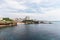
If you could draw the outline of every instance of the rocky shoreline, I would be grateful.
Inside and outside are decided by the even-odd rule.
[[[13,21],[0,21],[0,28],[3,27],[8,27],[13,26],[17,26],[17,22]]]

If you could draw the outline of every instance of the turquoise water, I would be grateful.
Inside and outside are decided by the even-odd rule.
[[[14,27],[9,27],[0,29],[0,40],[60,40],[60,24],[58,23],[54,24],[56,23],[52,24],[26,24],[28,25],[22,24],[18,25]]]

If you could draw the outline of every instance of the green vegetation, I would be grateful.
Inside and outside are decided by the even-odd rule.
[[[3,20],[8,21],[14,21],[12,19],[8,18],[3,18]]]

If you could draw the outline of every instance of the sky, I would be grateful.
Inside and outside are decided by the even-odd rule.
[[[60,0],[0,0],[0,17],[6,17],[15,18],[19,17],[17,18],[22,17],[29,16],[29,17],[40,20],[45,20],[56,21],[60,21]]]

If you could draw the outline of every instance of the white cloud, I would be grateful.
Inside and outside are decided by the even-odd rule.
[[[38,4],[42,2],[42,0],[32,0],[33,3],[37,3]]]
[[[0,18],[5,16],[1,15],[0,14]]]
[[[41,19],[41,20],[60,20],[60,5],[59,5],[60,3],[59,3],[60,1],[59,0],[23,0],[23,1],[19,1],[19,2],[17,0],[4,0],[5,1],[5,3],[3,3],[0,6],[1,9],[0,10],[2,10],[2,13],[1,14],[3,13],[8,12],[8,13],[5,14],[10,17],[25,17],[25,16],[30,16],[31,18],[37,18],[37,19]],[[32,9],[32,11],[36,12],[36,11],[38,12],[39,11],[42,12],[41,14],[40,13],[25,13],[25,12],[23,12],[23,11],[26,11],[25,9],[30,9],[31,10]],[[19,13],[19,12],[16,13],[12,13],[13,11],[20,11],[20,10],[24,10],[22,11],[23,13]],[[26,6],[24,3],[27,2],[27,3],[29,6]],[[17,9],[17,10],[12,10],[12,9]],[[30,7],[31,6],[31,4],[34,6]],[[9,8],[12,8],[12,9],[9,9]],[[9,14],[12,16],[9,16]],[[34,3],[36,3],[36,5]],[[9,13],[11,11],[11,13]],[[57,5],[57,4],[59,4]],[[56,8],[55,7],[56,6]],[[57,7],[57,6],[59,6]],[[29,4],[28,3],[29,3]],[[31,3],[31,4],[30,3]],[[32,4],[33,3],[33,4]],[[29,5],[30,4],[30,5]],[[55,4],[56,4],[56,5]],[[35,5],[35,6],[34,5]],[[36,6],[36,7],[35,6]],[[34,7],[35,7],[35,8]],[[58,8],[59,7],[59,8]],[[30,11],[29,11],[30,12]],[[43,14],[42,13],[43,13]],[[2,15],[1,16],[2,16]]]
[[[24,4],[23,6],[21,1],[21,3],[16,2],[18,1],[10,0],[5,0],[6,4],[10,7],[16,9],[22,9],[23,10],[27,8]]]
[[[52,9],[54,10],[47,11],[46,10],[44,14],[31,13],[6,13],[5,17],[17,18],[21,17],[19,18],[23,18],[27,16],[31,17],[33,19],[42,20],[46,20],[55,21],[59,21],[60,19],[60,9]],[[0,15],[2,18],[3,16],[2,15],[4,14]]]
[[[60,20],[60,8],[56,9],[55,9],[48,11],[45,12],[47,13],[43,15],[47,16],[46,18],[48,18],[50,20]],[[43,16],[43,17],[44,17],[45,16]]]
[[[31,17],[33,19],[42,20],[46,20],[55,21],[59,21],[60,19],[60,14],[58,13],[57,13],[58,11],[59,12],[58,10],[55,14],[55,12],[50,11],[45,14],[41,14],[33,13],[28,14],[30,13],[24,13],[18,14],[20,13],[14,13],[10,14],[12,18],[16,18],[16,17],[20,18],[18,17],[23,18],[27,16]]]

